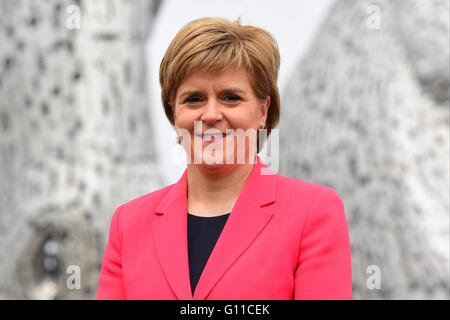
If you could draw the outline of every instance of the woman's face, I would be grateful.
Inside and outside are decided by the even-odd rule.
[[[201,164],[213,168],[221,167],[227,164],[233,164],[252,163],[256,148],[256,135],[261,123],[266,124],[267,111],[270,105],[270,95],[264,102],[257,98],[252,88],[246,70],[229,69],[218,73],[194,71],[180,84],[176,94],[174,115],[175,125],[182,140],[183,147],[188,154],[188,163]]]

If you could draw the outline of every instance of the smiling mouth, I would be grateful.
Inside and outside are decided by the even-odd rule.
[[[227,136],[228,136],[232,133],[225,133],[221,135],[219,134],[213,134],[215,135],[210,134],[196,135],[197,137],[202,138],[203,141],[211,142],[223,139],[224,138]]]

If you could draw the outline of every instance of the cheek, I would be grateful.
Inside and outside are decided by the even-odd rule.
[[[227,122],[227,126],[236,129],[242,129],[246,130],[251,128],[255,128],[259,126],[258,119],[258,115],[257,111],[253,106],[247,105],[245,107],[227,110],[224,111],[224,118]],[[194,121],[200,121],[202,115],[201,110],[188,110],[176,107],[174,114],[176,127],[185,129],[191,132],[195,131],[194,130]]]
[[[194,112],[186,110],[176,110],[174,114],[175,118],[175,123],[176,127],[185,129],[191,131],[194,129],[194,122],[197,118],[196,119],[197,115]]]
[[[245,111],[236,112],[236,113],[229,114],[228,118],[231,126],[234,128],[240,128],[245,129],[254,128],[257,121],[257,116],[253,111],[249,111],[245,110]]]

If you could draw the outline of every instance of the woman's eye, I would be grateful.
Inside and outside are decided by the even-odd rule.
[[[224,101],[225,100],[233,102],[241,100],[242,99],[238,96],[234,95],[227,95],[224,97]]]
[[[201,101],[201,98],[200,98],[196,96],[192,96],[188,98],[185,101],[185,103],[196,103]]]

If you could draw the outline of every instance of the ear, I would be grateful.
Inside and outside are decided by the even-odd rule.
[[[266,122],[267,117],[268,113],[268,110],[270,106],[271,102],[270,96],[267,96],[266,100],[265,101],[261,106],[260,122],[265,124]]]

